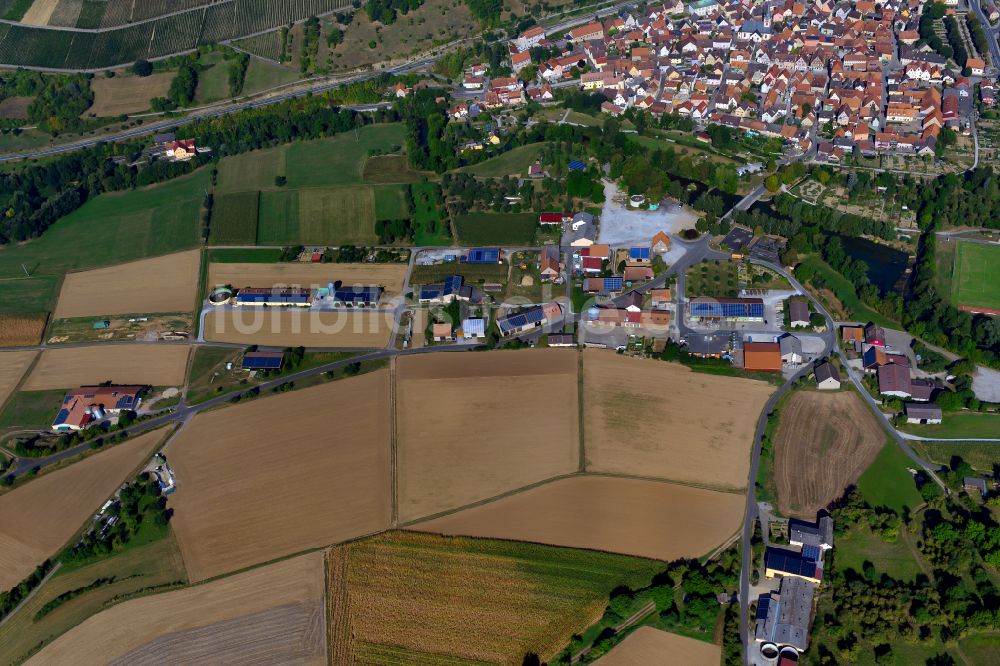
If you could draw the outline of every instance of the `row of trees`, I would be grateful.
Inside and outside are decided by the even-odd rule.
[[[379,22],[385,25],[390,25],[396,21],[398,14],[406,15],[410,11],[418,8],[423,4],[423,0],[369,0],[365,4],[365,10],[370,20]]]

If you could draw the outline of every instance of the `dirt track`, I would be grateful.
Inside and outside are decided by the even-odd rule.
[[[705,555],[738,530],[743,514],[744,499],[741,495],[707,490],[660,482],[593,476],[580,476],[560,480],[484,505],[416,525],[413,529],[438,533],[520,540],[643,556],[667,561],[682,557],[699,557]]]
[[[200,263],[201,250],[192,250],[98,269],[67,274],[63,284],[53,318],[64,318],[122,314],[144,314],[170,312],[190,312],[194,310]]]
[[[84,523],[131,473],[146,459],[165,434],[162,429],[135,437],[66,468],[45,475],[0,497],[0,589],[6,590],[19,582],[46,558],[54,554]]]
[[[760,381],[696,373],[678,364],[622,356],[606,350],[587,349],[584,353],[584,399],[587,470],[610,472],[667,479],[727,489],[741,489],[746,487],[754,431],[762,408],[775,387]]]
[[[42,650],[29,664],[97,664],[229,663],[261,666],[279,663],[326,664],[323,554],[317,552],[201,585],[124,602],[89,618]]]
[[[391,499],[389,464],[389,400],[388,370],[380,371],[295,392],[265,397],[195,417],[170,446],[170,460],[179,480],[176,492],[170,498],[170,505],[176,512],[172,523],[192,581],[196,581],[314,547],[331,544],[387,528],[390,519]]]
[[[841,495],[846,487],[855,482],[878,454],[886,440],[886,435],[858,395],[851,391],[837,392],[798,391],[781,407],[779,425],[775,434],[775,454],[774,477],[778,493],[778,508],[783,514],[814,518],[816,512]]]
[[[620,644],[611,650],[608,654],[594,662],[596,666],[631,666],[661,663],[665,655],[670,655],[669,662],[689,666],[718,666],[721,659],[721,647],[696,639],[680,636],[647,626],[639,628],[632,633]]]
[[[43,350],[40,358],[24,385],[24,390],[41,390],[92,385],[107,381],[119,384],[134,384],[158,386],[179,386],[184,383],[187,361],[190,347],[186,345],[129,344],[67,348],[52,348]]]
[[[578,470],[579,454],[577,395],[577,354],[572,350],[496,351],[488,354],[439,354],[401,358],[398,367],[397,411],[399,498],[400,520],[412,520],[481,500],[552,477]]]

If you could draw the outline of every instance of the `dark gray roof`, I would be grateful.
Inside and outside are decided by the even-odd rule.
[[[913,418],[928,419],[942,419],[942,412],[939,406],[932,404],[924,404],[906,403],[904,407],[906,415]]]
[[[809,581],[798,578],[783,577],[778,592],[760,596],[761,601],[767,598],[762,617],[759,601],[755,637],[758,641],[775,643],[779,645],[790,645],[801,651],[807,648],[815,585]]]
[[[831,378],[839,383],[841,380],[838,369],[830,362],[824,362],[817,366],[815,370],[815,375],[817,383],[824,381]]]

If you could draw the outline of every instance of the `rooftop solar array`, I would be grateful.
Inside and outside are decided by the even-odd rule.
[[[586,168],[586,164],[579,160],[571,160],[568,166],[571,171],[584,171]]]
[[[614,276],[612,277],[607,277],[603,278],[603,289],[607,291],[621,291],[623,288],[623,277],[619,276]]]
[[[524,328],[530,324],[536,324],[540,322],[544,319],[544,313],[541,307],[535,307],[528,310],[503,317],[498,319],[498,324],[502,331],[506,332],[512,330]]]
[[[650,248],[646,247],[631,247],[630,250],[630,258],[634,260],[648,260],[650,257]]]
[[[714,300],[692,300],[690,304],[691,316],[696,317],[735,318],[764,318],[764,307],[762,302],[722,302]]]
[[[251,352],[244,355],[242,365],[242,369],[280,369],[283,362],[283,353]]]
[[[500,256],[500,248],[474,248],[469,251],[464,260],[467,263],[498,263]]]

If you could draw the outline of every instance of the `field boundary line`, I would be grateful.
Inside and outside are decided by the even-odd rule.
[[[19,612],[42,588],[56,573],[62,567],[62,560],[55,562],[53,567],[48,573],[30,593],[16,606],[0,620],[0,627],[2,627],[8,620]]]
[[[577,473],[581,476],[595,476],[611,478],[617,478],[629,480],[637,480],[684,486],[705,490],[730,494],[742,495],[746,495],[746,487],[741,488],[737,488],[730,486],[720,486],[693,481],[672,479],[664,477],[649,476],[615,472],[593,471]]]
[[[395,528],[399,525],[398,498],[398,455],[397,420],[396,379],[397,369],[396,356],[391,356],[389,367],[389,411],[390,426],[389,430],[390,477],[391,506],[390,525]]]
[[[614,635],[617,635],[642,621],[657,609],[654,601],[650,601],[641,608],[613,628]],[[594,646],[592,645],[571,657],[571,664],[577,663],[593,650]]]
[[[580,455],[578,470],[580,472],[586,472],[586,451],[585,428],[585,413],[584,402],[585,398],[584,381],[584,372],[585,372],[583,351],[578,349],[578,363],[577,380],[578,402],[578,422],[579,444],[579,457]]]

